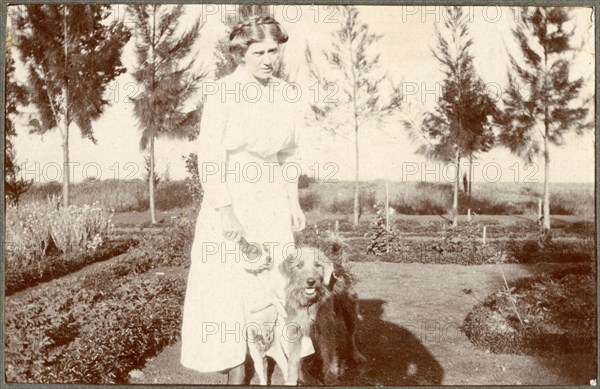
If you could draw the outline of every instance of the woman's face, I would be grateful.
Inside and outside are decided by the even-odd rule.
[[[258,79],[267,79],[271,77],[273,72],[278,53],[279,44],[271,38],[266,38],[265,40],[251,44],[248,48],[243,58],[242,62],[247,70]]]

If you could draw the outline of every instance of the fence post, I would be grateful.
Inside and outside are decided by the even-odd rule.
[[[483,226],[483,235],[482,237],[483,245],[487,244],[486,243],[486,226]]]

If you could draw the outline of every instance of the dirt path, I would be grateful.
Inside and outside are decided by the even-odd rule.
[[[503,281],[497,265],[470,266],[379,263],[352,263],[353,271],[359,278],[356,288],[360,298],[360,307],[363,318],[359,325],[357,336],[359,348],[369,360],[360,370],[351,372],[344,377],[342,384],[349,385],[589,385],[589,380],[595,377],[596,367],[595,356],[577,354],[540,357],[506,354],[493,354],[474,347],[459,329],[465,316],[478,301],[494,291],[503,287]],[[225,384],[224,376],[217,374],[201,374],[181,366],[179,362],[180,343],[176,343],[149,361],[143,371],[133,371],[131,384]],[[543,271],[565,265],[559,264],[515,265],[502,265],[509,283],[516,278],[537,275]],[[282,384],[281,373],[276,369],[272,384]],[[471,289],[473,293],[465,294],[462,289]]]

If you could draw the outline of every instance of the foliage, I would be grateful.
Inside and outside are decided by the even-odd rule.
[[[584,82],[583,78],[573,78],[570,71],[573,60],[568,60],[567,55],[575,50],[571,45],[573,30],[569,31],[570,17],[568,9],[563,7],[522,7],[519,12],[520,16],[513,33],[520,51],[518,57],[511,54],[511,70],[508,75],[508,90],[503,96],[503,110],[495,115],[495,121],[500,131],[499,141],[513,152],[530,163],[535,156],[541,155],[545,162],[544,193],[544,212],[543,229],[550,229],[549,164],[549,144],[562,145],[565,135],[572,132],[580,136],[587,129],[593,128],[593,119],[588,119],[589,109],[593,98],[580,96]],[[520,91],[524,89],[529,91],[526,96]]]
[[[20,196],[30,188],[34,180],[27,181],[17,177],[21,169],[16,163],[16,154],[13,147],[12,138],[16,136],[16,130],[13,123],[13,117],[19,114],[17,106],[26,104],[28,100],[27,92],[25,86],[19,83],[14,79],[15,63],[12,55],[11,44],[7,41],[5,80],[5,96],[4,119],[5,151],[4,156],[4,182],[5,198],[10,201],[18,202]]]
[[[195,153],[190,153],[186,158],[184,155],[185,163],[185,167],[188,174],[185,179],[185,182],[190,193],[192,197],[192,203],[194,207],[199,208],[202,202],[203,196],[203,190],[200,178],[197,154]]]
[[[318,208],[320,204],[320,196],[315,192],[309,192],[303,191],[305,192],[300,192],[299,199],[300,205],[303,211],[307,212]]]
[[[373,55],[371,51],[381,36],[370,32],[367,24],[360,22],[358,9],[353,6],[338,6],[339,14],[339,23],[336,30],[332,32],[332,48],[322,52],[330,67],[324,76],[315,63],[311,50],[307,48],[305,56],[312,76],[328,94],[327,88],[333,88],[335,95],[333,99],[318,99],[311,103],[315,121],[321,127],[332,133],[347,137],[349,133],[354,133],[355,153],[355,175],[354,224],[358,225],[360,209],[359,176],[359,158],[358,133],[370,120],[381,121],[385,117],[399,110],[402,99],[400,87],[393,85],[388,102],[382,102],[383,98],[381,83],[384,78],[380,73],[379,65],[379,55]]]
[[[435,112],[426,115],[423,122],[423,133],[429,138],[431,145],[418,151],[431,158],[446,162],[454,161],[456,169],[453,212],[453,226],[458,224],[458,189],[460,176],[459,169],[461,156],[491,150],[494,140],[490,119],[495,112],[495,104],[487,93],[485,84],[475,71],[472,56],[469,52],[473,42],[468,33],[468,16],[463,14],[462,6],[446,7],[448,15],[444,23],[445,31],[451,38],[445,38],[441,31],[436,28],[437,38],[437,49],[432,52],[442,66],[445,76],[442,91]]]
[[[109,101],[102,97],[108,84],[125,71],[120,59],[122,50],[131,35],[122,22],[116,21],[110,22],[111,13],[109,5],[93,4],[30,4],[22,6],[15,18],[15,43],[28,70],[28,81],[30,101],[37,107],[39,118],[32,121],[32,132],[42,134],[53,129],[59,129],[63,142],[63,163],[68,164],[68,140],[70,123],[74,122],[81,131],[81,135],[96,143],[93,133],[92,122],[100,117]],[[63,173],[63,205],[68,206],[69,168]],[[46,37],[54,37],[50,41]]]
[[[347,214],[351,213],[354,205],[354,198],[350,197],[348,193],[340,193],[334,197],[331,201],[326,204],[324,208],[329,212]],[[360,215],[368,213],[373,210],[376,203],[375,192],[362,189],[359,193],[359,211]]]
[[[22,303],[15,301],[7,307],[5,325],[6,381],[17,383],[80,383],[93,384],[126,383],[127,373],[132,369],[141,367],[147,358],[153,356],[166,345],[175,342],[179,333],[185,283],[183,276],[166,276],[154,275],[145,277],[131,275],[122,278],[105,293],[82,287],[80,282],[72,280],[49,286]]]
[[[201,26],[199,18],[186,33],[178,34],[179,19],[184,15],[183,4],[163,6],[159,4],[130,4],[128,9],[136,23],[136,40],[135,51],[137,58],[137,66],[132,76],[141,87],[141,91],[134,101],[134,113],[138,120],[139,127],[142,132],[140,143],[140,150],[149,150],[150,167],[148,176],[155,177],[154,148],[155,139],[161,137],[193,139],[200,115],[198,106],[186,112],[185,105],[197,90],[199,82],[205,75],[193,73],[194,57],[181,66],[181,62],[189,57],[194,44],[199,37]],[[154,197],[154,180],[149,180],[151,221],[156,224]]]
[[[185,283],[183,274],[177,271],[172,275],[156,272],[150,274],[149,270],[167,266],[189,267],[189,252],[194,224],[184,217],[174,218],[160,236],[146,235],[137,247],[83,277],[68,277],[57,282],[43,285],[21,300],[7,299],[5,322],[5,342],[6,380],[10,382],[29,383],[80,383],[93,384],[126,383],[129,370],[142,367],[147,358],[154,356],[166,345],[175,342],[179,335]]]
[[[34,265],[43,259],[51,245],[63,253],[93,251],[108,237],[112,230],[111,220],[113,213],[104,207],[99,206],[98,203],[80,206],[72,205],[67,208],[58,206],[59,199],[56,197],[48,199],[45,203],[33,203],[7,206],[6,229],[6,240],[11,246],[10,256],[14,260],[21,262],[23,266]]]
[[[39,261],[31,264],[21,261],[10,254],[11,247],[6,247],[9,250],[5,267],[5,294],[8,296],[21,290],[32,287],[40,283],[45,282],[61,277],[78,270],[90,264],[103,261],[124,253],[132,246],[136,245],[138,241],[129,239],[130,240],[109,240],[104,242],[95,250],[82,253],[75,253],[46,256],[43,261]]]
[[[370,241],[366,251],[367,254],[379,255],[383,253],[395,253],[399,251],[402,243],[399,237],[393,227],[388,229],[386,226],[386,221],[385,212],[381,210],[378,210],[376,219],[373,223],[369,231],[366,236]]]
[[[596,345],[596,336],[595,319],[596,315],[595,282],[595,275],[586,268],[565,269],[555,273],[536,277],[517,280],[511,288],[510,294],[505,290],[498,291],[490,295],[466,316],[462,329],[472,342],[478,346],[497,353],[537,354],[547,352],[594,352]],[[519,321],[509,300],[510,296],[521,315],[523,324]]]
[[[304,173],[303,173],[299,176],[298,185],[299,189],[301,189],[308,188],[310,184],[315,183],[315,178],[313,177],[311,177]]]

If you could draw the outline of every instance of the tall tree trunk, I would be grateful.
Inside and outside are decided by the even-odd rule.
[[[69,124],[65,121],[64,125],[63,142],[62,146],[63,150],[63,175],[62,198],[62,206],[65,208],[69,206],[69,197],[70,173],[69,164],[70,164],[69,157]]]
[[[460,175],[459,171],[460,167],[460,151],[457,146],[456,153],[455,161],[456,169],[456,175],[454,185],[453,208],[453,227],[457,227],[458,223],[458,197],[459,187]]]
[[[64,130],[63,135],[63,178],[62,199],[62,203],[65,208],[69,206],[69,186],[70,182],[69,155],[69,123],[68,108],[69,104],[68,87],[68,45],[67,22],[67,5],[63,5],[63,32],[64,34],[63,39],[65,61],[64,64],[64,82],[63,86],[64,106],[64,112],[63,116],[64,120],[63,127]]]
[[[550,229],[550,204],[549,181],[549,145],[548,141],[549,133],[549,124],[550,122],[547,102],[544,99],[544,164],[545,168],[544,175],[544,188],[543,213],[544,217],[543,224],[543,228],[547,233]],[[545,46],[544,48],[544,71],[546,75],[548,71],[548,53]],[[544,81],[544,90],[547,90],[546,82],[547,78],[545,76]]]
[[[154,140],[156,132],[153,121],[153,126],[152,131],[150,135],[150,162],[149,183],[150,205],[151,223],[156,224],[155,206],[154,197]],[[155,59],[155,48],[156,40],[155,35],[157,6],[153,5],[152,39],[152,43],[150,47],[151,51],[151,59],[153,67],[152,72],[152,92],[155,93],[155,78],[156,74]],[[154,104],[156,104],[156,100],[154,98]]]
[[[359,158],[358,134],[358,126],[355,129],[355,191],[353,213],[354,211],[354,226],[357,227],[359,222],[359,214],[360,210],[359,201]]]
[[[468,193],[469,205],[469,209],[471,206],[471,195],[473,176],[473,157],[472,152],[469,157],[469,164],[468,183]]]
[[[154,189],[154,169],[155,171],[154,162],[155,164],[154,157],[154,136],[151,136],[150,141],[150,162],[149,183],[150,205],[151,223],[156,224],[155,206]]]
[[[543,206],[543,230],[549,231],[551,227],[550,224],[550,200],[549,181],[550,177],[549,170],[550,160],[549,155],[548,132],[548,128],[546,125],[546,133],[544,139],[544,164],[545,168],[544,175],[544,183]]]

